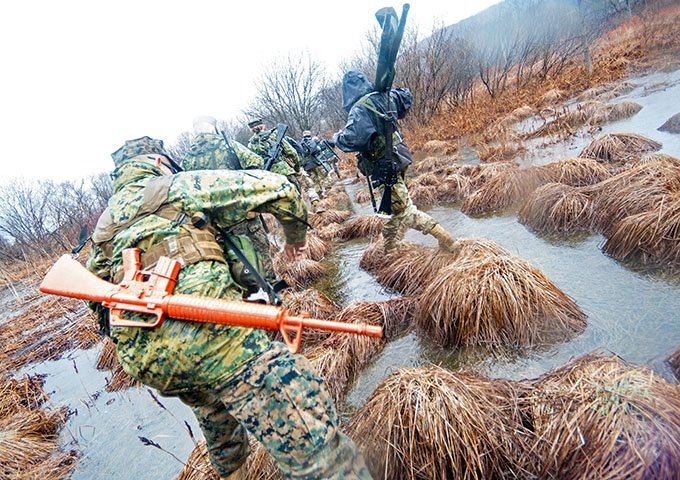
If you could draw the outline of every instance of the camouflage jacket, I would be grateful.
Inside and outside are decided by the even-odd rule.
[[[265,164],[263,158],[238,142],[230,139],[229,142],[235,153],[238,161],[238,165],[234,160],[221,135],[214,133],[198,133],[195,137],[182,165],[183,170],[222,169],[228,169],[232,170],[241,169],[263,169]]]
[[[223,325],[167,319],[161,327],[154,329],[128,328],[112,328],[111,336],[117,343],[117,352],[126,373],[163,392],[172,393],[215,387],[228,379],[243,365],[269,348],[270,343],[264,331]],[[252,211],[273,213],[279,219],[289,244],[305,241],[306,229],[295,217],[307,219],[306,209],[295,187],[279,175],[258,170],[243,172],[215,170],[186,172],[173,175],[165,201],[190,217],[197,212],[204,212],[214,224],[226,228],[244,220],[246,213]],[[87,263],[88,268],[102,278],[111,279],[121,266],[123,248],[138,247],[143,252],[151,246],[179,233],[182,225],[152,213],[141,217],[117,232],[111,241],[94,245]],[[162,173],[153,165],[132,159],[120,165],[114,173],[114,192],[105,213],[114,224],[123,225],[135,218],[144,200],[145,188],[150,179],[157,177]],[[202,260],[181,268],[174,293],[240,300],[241,291],[232,279],[228,266],[222,262]],[[103,214],[94,235],[100,230]]]
[[[300,160],[298,155],[294,148],[284,139],[281,143],[282,148],[280,157],[275,160],[271,168],[272,172],[288,176],[294,174],[300,170]],[[263,158],[266,163],[269,149],[276,143],[277,139],[276,128],[270,130],[261,132],[252,136],[248,143],[248,148]]]

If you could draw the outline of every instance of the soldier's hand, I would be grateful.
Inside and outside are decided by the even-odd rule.
[[[286,243],[284,246],[284,252],[287,258],[291,260],[296,260],[300,258],[307,249],[307,241],[301,243],[295,244],[290,244]]]

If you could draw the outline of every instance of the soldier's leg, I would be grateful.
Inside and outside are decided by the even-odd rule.
[[[236,418],[229,414],[226,406],[215,393],[199,392],[178,395],[183,402],[191,407],[197,419],[206,441],[210,462],[215,470],[221,478],[225,478],[238,469],[246,460],[250,452],[249,444],[246,430]]]
[[[232,414],[241,421],[251,434],[256,437],[277,461],[286,478],[300,478],[339,480],[371,479],[370,475],[354,442],[340,431],[338,418],[333,403],[322,382],[304,356],[291,354],[283,344],[274,341],[270,350],[244,368],[224,386],[219,394]]]

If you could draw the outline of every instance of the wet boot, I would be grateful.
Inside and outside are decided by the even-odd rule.
[[[455,239],[439,224],[438,224],[428,233],[433,236],[438,240],[439,248],[444,251],[452,253],[456,253],[457,249]]]

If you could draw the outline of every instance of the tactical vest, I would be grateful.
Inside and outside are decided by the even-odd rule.
[[[108,207],[103,213],[98,222],[92,237],[93,242],[101,248],[106,256],[110,258],[112,254],[114,237],[120,232],[148,215],[156,215],[179,225],[182,232],[171,236],[156,244],[145,246],[143,240],[139,246],[143,251],[141,255],[141,262],[144,269],[152,269],[162,255],[178,260],[182,265],[189,265],[202,260],[211,260],[227,264],[222,248],[215,238],[215,230],[210,226],[200,229],[191,224],[185,214],[171,204],[166,203],[169,188],[173,179],[172,175],[151,178],[145,187],[143,201],[136,214],[125,222],[119,224],[114,222]],[[115,272],[111,272],[111,279],[118,284],[123,278],[122,264]]]
[[[377,93],[373,92],[364,96],[357,101],[355,105],[360,105],[373,113],[379,128],[378,133],[371,140],[367,150],[357,154],[357,165],[360,172],[366,176],[371,176],[375,170],[377,163],[384,158],[385,148],[385,140],[384,129],[386,115],[377,109],[374,103],[370,97]],[[395,124],[395,130],[393,136],[393,145],[394,153],[393,158],[396,163],[396,172],[404,171],[412,162],[412,156],[404,144],[400,133]]]

